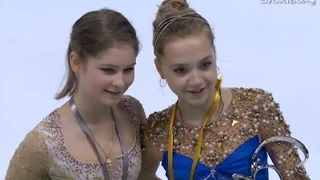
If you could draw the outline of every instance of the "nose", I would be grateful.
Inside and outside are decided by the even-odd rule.
[[[119,88],[124,88],[125,84],[123,77],[123,74],[121,73],[117,73],[114,78],[113,81],[113,85]]]
[[[192,74],[189,80],[189,84],[192,86],[200,86],[202,82],[202,77],[196,72]]]

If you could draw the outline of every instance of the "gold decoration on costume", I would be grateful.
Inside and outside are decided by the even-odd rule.
[[[156,121],[153,121],[151,125],[151,128],[153,128],[156,123]]]
[[[237,104],[236,103],[236,99],[233,99],[232,102],[233,105]]]
[[[233,120],[231,125],[232,127],[239,123],[240,121],[237,120]]]
[[[248,96],[248,100],[253,101],[255,99],[252,93],[249,93]]]

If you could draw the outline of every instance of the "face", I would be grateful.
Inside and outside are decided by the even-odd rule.
[[[183,38],[170,42],[165,45],[164,54],[163,58],[160,60],[155,60],[158,71],[163,79],[166,79],[167,83],[173,92],[178,96],[179,100],[194,106],[202,105],[209,101],[212,98],[215,91],[215,86],[217,79],[217,70],[215,56],[213,48],[209,39],[205,34],[200,35],[190,36],[187,38]]]
[[[85,64],[81,63],[78,68],[73,68],[76,74],[78,74],[78,87],[79,91],[83,92],[87,95],[105,105],[113,105],[118,103],[123,95],[131,85],[134,80],[134,69],[136,62],[136,53],[132,46],[124,44],[123,45],[108,49],[108,50],[102,53],[97,57],[92,57],[88,58]]]

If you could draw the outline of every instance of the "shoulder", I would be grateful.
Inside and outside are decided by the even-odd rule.
[[[62,130],[61,127],[60,117],[60,113],[58,109],[56,109],[51,112],[39,122],[36,126],[30,133],[35,134],[37,133],[39,137],[43,138],[45,140],[50,140],[55,139],[56,134]]]
[[[266,133],[270,135],[285,135],[290,134],[289,126],[287,124],[281,112],[279,103],[276,102],[272,93],[266,90],[258,88],[236,88],[233,90],[237,93],[235,100],[239,103],[234,103],[243,108],[249,108],[251,111],[251,115],[254,119],[259,118],[259,127],[260,125],[259,132],[262,133]]]
[[[259,88],[247,88],[242,87],[238,88],[232,88],[234,95],[233,101],[232,104],[233,105],[235,109],[244,109],[249,112],[252,116],[256,117],[269,116],[269,117],[274,116],[278,116],[281,114],[280,109],[279,111],[280,106],[274,99],[273,95],[269,91]]]
[[[48,115],[30,131],[26,134],[23,140],[15,151],[13,156],[10,162],[9,167],[7,173],[7,179],[21,179],[20,175],[27,176],[24,178],[38,177],[38,175],[44,175],[46,172],[49,159],[48,155],[49,151],[48,143],[56,138],[55,135],[60,130],[59,121],[59,114],[57,110],[54,110]],[[17,173],[21,168],[25,169],[24,173]],[[28,173],[25,171],[30,171]]]
[[[261,88],[249,88],[241,87],[237,87],[235,88],[230,88],[232,91],[234,95],[234,101],[236,101],[244,103],[243,105],[254,105],[256,106],[255,109],[258,107],[270,104],[270,103],[274,102],[273,94],[268,91]]]
[[[150,144],[162,150],[163,146],[161,145],[166,144],[167,140],[169,123],[173,106],[173,105],[160,111],[157,111],[150,114],[146,120],[142,125],[142,130],[141,128],[143,135],[143,146],[146,146],[146,144]]]
[[[253,119],[259,119],[259,120],[264,122],[265,121],[269,122],[268,119],[273,120],[274,118],[274,120],[282,118],[281,112],[280,110],[280,106],[274,99],[273,95],[269,91],[259,88],[245,88],[242,87],[238,88],[233,88],[234,96],[232,103],[233,107],[234,107],[235,111],[234,113],[238,112],[245,111],[250,114],[244,116],[249,116]]]
[[[22,150],[26,152],[33,153],[45,153],[47,148],[46,144],[45,143],[46,139],[44,135],[45,134],[40,133],[39,125],[41,124],[40,122],[40,124],[28,133],[26,135],[24,139],[20,144],[18,149]]]
[[[124,95],[121,99],[119,103],[120,108],[122,108],[128,115],[131,119],[135,125],[137,130],[139,130],[142,122],[144,122],[146,118],[145,112],[143,107],[139,100],[132,96],[128,95]]]
[[[126,106],[134,106],[134,108],[138,108],[142,107],[142,105],[138,99],[130,95],[124,95],[121,99],[119,103],[119,105]]]
[[[173,105],[169,106],[169,107],[159,111],[156,111],[150,114],[143,125],[144,130],[150,135],[154,134],[155,133],[160,134],[167,131],[166,130],[166,129],[170,119],[173,107]]]
[[[124,95],[121,99],[119,103],[119,106],[129,113],[134,113],[136,115],[141,113],[142,110],[143,112],[143,107],[139,100],[134,97],[130,95]]]
[[[16,150],[9,164],[9,167],[7,171],[6,180],[13,179],[42,179],[46,178],[49,159],[47,152],[47,147],[45,143],[45,139],[43,135],[38,131],[36,126],[36,128],[27,134]]]
[[[28,132],[19,147],[27,147],[32,151],[36,151],[36,152],[45,150],[47,149],[46,142],[51,138],[52,138],[55,133],[60,130],[59,121],[59,113],[57,109],[51,112],[38,123],[32,130]]]
[[[264,95],[268,95],[272,94],[270,92],[266,90],[261,88],[243,87],[231,87],[233,88],[228,88],[230,89],[237,94],[241,94],[246,95],[254,94],[258,95],[256,94]]]

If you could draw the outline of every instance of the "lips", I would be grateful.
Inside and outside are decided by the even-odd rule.
[[[201,93],[205,88],[200,88],[202,89],[198,89],[189,91],[188,92],[195,94]]]
[[[120,91],[112,91],[106,90],[104,91],[113,95],[118,95],[122,92]]]

